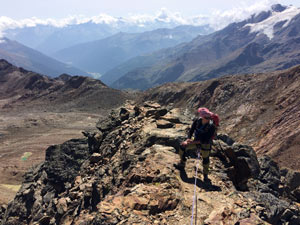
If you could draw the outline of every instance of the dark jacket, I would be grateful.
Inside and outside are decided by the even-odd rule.
[[[194,121],[189,132],[188,137],[190,139],[191,139],[193,135],[195,141],[199,141],[203,144],[207,144],[211,143],[213,137],[215,133],[216,129],[214,124],[208,123],[204,125],[202,125],[202,118],[194,120]]]

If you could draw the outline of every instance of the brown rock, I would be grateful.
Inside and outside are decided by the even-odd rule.
[[[157,109],[161,107],[161,105],[155,102],[148,101],[144,103],[144,107],[152,108]]]
[[[76,185],[80,185],[82,182],[81,176],[77,176],[75,179],[75,183]]]
[[[56,204],[57,212],[62,215],[63,214],[67,211],[68,207],[67,205],[67,201],[66,198],[61,198],[60,200],[59,198],[57,205]]]
[[[146,210],[148,207],[149,200],[143,197],[131,196],[127,196],[124,201],[124,205],[134,210]]]
[[[168,121],[164,120],[158,120],[156,121],[157,127],[158,128],[165,129],[166,128],[170,128],[174,127],[174,124]]]
[[[172,123],[181,123],[180,119],[178,117],[170,115],[171,114],[166,114],[166,115],[161,117],[161,119],[166,120]]]

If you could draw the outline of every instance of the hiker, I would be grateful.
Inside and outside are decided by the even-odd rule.
[[[216,126],[214,122],[213,117],[217,117],[219,119],[217,115],[212,113],[206,108],[198,108],[198,118],[195,119],[189,131],[187,140],[181,143],[179,153],[181,160],[177,167],[181,169],[184,169],[186,161],[187,150],[200,150],[203,160],[203,174],[205,182],[209,181],[208,177],[209,167],[209,163],[210,163],[209,159],[212,143],[212,141],[216,131]]]

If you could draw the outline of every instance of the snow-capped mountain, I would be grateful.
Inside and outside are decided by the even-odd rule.
[[[300,14],[300,8],[295,7],[291,6],[289,7],[285,7],[277,5],[276,5],[271,9],[273,9],[270,13],[269,17],[262,21],[257,23],[249,23],[244,26],[245,27],[250,27],[250,32],[253,33],[260,34],[264,34],[271,39],[274,37],[274,33],[276,28],[275,24],[281,23],[281,28],[287,27],[291,21],[296,15]]]
[[[102,13],[96,16],[87,17],[85,16],[72,16],[60,19],[51,19],[28,18],[20,20],[15,20],[4,16],[0,16],[0,35],[5,36],[12,40],[15,40],[25,45],[43,52],[47,54],[78,44],[105,38],[120,32],[133,33],[143,32],[163,28],[172,28],[183,25],[202,26],[206,25],[208,30],[202,33],[210,33],[214,30],[219,30],[231,23],[243,20],[250,16],[266,9],[270,6],[267,1],[264,3],[255,3],[248,7],[238,7],[225,11],[212,11],[205,14],[183,15],[177,12],[172,12],[164,8],[153,14],[132,14],[122,17],[115,17]]]
[[[133,33],[139,33],[153,30],[161,28],[174,28],[177,26],[186,25],[203,26],[202,34],[207,34],[212,32],[215,30],[208,25],[206,19],[201,17],[184,18],[180,14],[171,12],[165,9],[163,9],[155,15],[133,15],[127,18],[120,17],[118,18],[103,14],[89,18],[81,17],[72,17],[59,20],[47,19],[49,20],[41,20],[37,18],[33,18],[16,21],[6,17],[0,17],[0,36],[4,36],[12,40],[15,40],[25,45],[38,50],[44,53],[49,54],[53,53],[57,51],[78,44],[103,39],[118,33],[120,32]]]
[[[279,70],[291,67],[300,63],[300,10],[292,6],[285,7],[280,5],[274,5],[271,10],[261,12],[252,16],[248,19],[237,23],[232,23],[223,29],[206,36],[201,36],[188,43],[164,50],[159,51],[142,57],[138,57],[123,64],[106,73],[103,77],[110,76],[118,76],[121,78],[112,85],[116,88],[135,88],[144,89],[167,82],[178,81],[189,81],[204,80],[229,74],[252,73]]]

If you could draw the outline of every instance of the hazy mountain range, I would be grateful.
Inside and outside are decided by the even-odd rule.
[[[207,30],[205,33],[211,32],[214,30],[211,26],[207,26],[208,22],[202,21],[203,18],[194,17],[188,20],[175,13],[173,13],[165,9],[161,9],[156,15],[138,15],[127,18],[119,17],[114,17],[104,14],[88,18],[74,17],[65,18],[60,20],[49,19],[47,20],[43,20],[35,18],[31,18],[18,21],[12,20],[11,18],[1,17],[0,20],[0,36],[2,31],[3,35],[10,39],[15,40],[25,45],[40,51],[46,54],[51,54],[62,49],[70,47],[77,44],[103,39],[118,33],[120,32],[133,33],[141,33],[146,31],[150,31],[162,28],[167,28],[171,29],[183,25],[205,26]]]
[[[73,75],[89,75],[83,71],[58,61],[35,50],[31,48],[25,46],[15,41],[5,38],[0,38],[0,59],[4,59],[8,61],[16,66],[22,67],[25,69],[53,77],[58,76],[63,73],[67,73]]]
[[[241,22],[231,24],[221,30],[205,36],[199,36],[190,42],[142,56],[131,59],[103,75],[103,80],[107,77],[120,78],[111,85],[116,88],[132,88],[144,89],[168,82],[179,81],[191,81],[204,80],[228,74],[247,73],[270,71],[284,69],[300,63],[300,9],[293,7],[284,7],[280,5],[274,5],[270,11],[265,11]]]
[[[59,51],[51,55],[61,61],[80,68],[85,71],[102,74],[131,58],[165,48],[177,45],[177,44],[190,41],[200,34],[206,34],[212,31],[208,26],[179,26],[172,29],[160,29],[139,33],[119,33],[104,39],[76,45]],[[104,79],[104,82],[110,83],[110,79]]]

